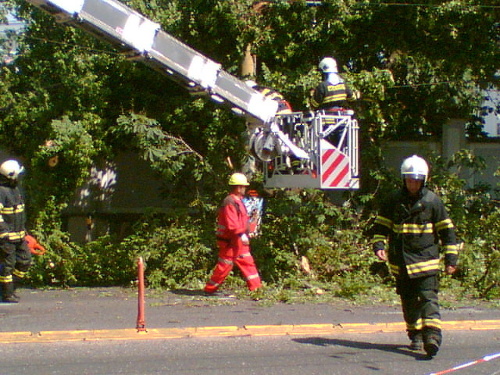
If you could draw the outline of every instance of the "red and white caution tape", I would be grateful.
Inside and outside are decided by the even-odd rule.
[[[487,362],[497,358],[500,358],[500,353],[495,353],[497,354],[488,355],[480,359],[463,364],[449,369],[434,373],[428,374],[431,375],[439,375],[446,374],[468,367],[484,362]]]

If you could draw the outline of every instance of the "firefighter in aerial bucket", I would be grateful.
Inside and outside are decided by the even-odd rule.
[[[238,266],[245,280],[250,291],[254,291],[262,286],[260,277],[253,258],[250,251],[249,217],[243,201],[246,189],[249,184],[245,175],[241,173],[233,173],[229,179],[230,193],[223,201],[218,211],[217,221],[216,236],[217,243],[219,250],[218,257],[218,261],[212,274],[204,289],[207,294],[213,295],[218,289],[232,270],[234,265]]]
[[[454,226],[440,198],[425,186],[429,170],[427,163],[423,158],[413,155],[403,161],[401,168],[402,188],[389,196],[382,202],[379,214],[376,218],[373,229],[373,240],[374,252],[379,259],[384,261],[388,260],[390,269],[396,279],[396,290],[400,297],[407,331],[410,341],[410,349],[415,350],[424,349],[429,357],[433,357],[438,351],[442,341],[441,322],[438,300],[438,275],[440,271],[440,250],[444,254],[445,272],[451,274],[455,273],[458,256],[458,248]]]
[[[329,126],[337,124],[337,119],[328,116],[348,115],[352,116],[354,111],[347,109],[348,102],[359,98],[359,93],[352,90],[345,82],[343,78],[338,71],[337,61],[331,57],[325,57],[320,62],[318,67],[323,77],[323,81],[317,85],[315,89],[311,90],[310,107],[316,111],[320,111],[326,116],[323,120],[323,126],[325,131]],[[332,144],[340,147],[339,143],[346,125],[339,125],[330,136]]]
[[[336,60],[331,57],[325,57],[319,63],[318,67],[323,76],[323,80],[315,89],[311,91],[311,96],[310,103],[313,110],[324,110],[328,113],[335,113],[342,110],[346,107],[348,100],[356,99],[356,95],[345,82],[342,76],[339,74]]]

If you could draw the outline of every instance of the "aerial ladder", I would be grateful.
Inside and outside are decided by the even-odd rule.
[[[180,84],[193,93],[203,93],[218,103],[228,105],[235,113],[246,116],[250,134],[249,151],[258,161],[264,175],[265,186],[279,188],[359,189],[358,124],[350,110],[340,110],[336,113],[312,112],[293,112],[289,114],[277,114],[278,102],[265,96],[222,69],[221,65],[188,46],[161,29],[159,25],[117,0],[26,0],[51,15],[59,22],[79,28],[111,44],[131,60],[140,61]]]

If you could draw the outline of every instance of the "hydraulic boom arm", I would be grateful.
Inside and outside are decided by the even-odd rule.
[[[117,0],[26,0],[55,17],[58,22],[68,24],[84,30],[113,45],[131,59],[141,61],[174,80],[182,84],[191,92],[207,94],[215,102],[228,104],[234,112],[249,116],[249,131],[253,133],[250,140],[250,150],[262,169],[267,186],[332,189],[355,189],[359,188],[358,163],[358,125],[349,111],[327,114],[321,111],[305,114],[301,112],[277,116],[278,102],[265,96],[222,69],[220,65],[196,51],[162,30],[160,26]]]
[[[220,65],[201,54],[160,29],[160,26],[118,1],[114,0],[26,0],[55,17],[58,22],[70,24],[76,27],[83,29],[99,38],[107,41],[125,52],[132,58],[141,60],[172,79],[185,84],[189,90],[203,90],[218,102],[226,101],[243,112],[265,123],[271,122],[275,116],[277,109],[277,104],[274,100],[267,98],[257,91],[249,87],[245,83],[221,69]]]

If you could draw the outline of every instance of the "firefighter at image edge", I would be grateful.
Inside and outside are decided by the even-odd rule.
[[[7,160],[0,165],[0,279],[2,298],[2,302],[9,303],[16,303],[20,300],[15,291],[17,285],[23,279],[31,264],[31,251],[26,240],[25,222],[26,222],[25,206],[23,198],[18,187],[18,177],[25,170],[16,160]]]
[[[430,358],[436,355],[442,342],[441,321],[438,300],[440,261],[439,245],[444,254],[445,270],[447,274],[455,273],[458,256],[458,248],[454,226],[440,198],[425,186],[430,170],[424,158],[414,155],[402,161],[401,174],[403,185],[400,191],[395,192],[382,202],[381,208],[372,228],[374,252],[379,259],[384,261],[388,260],[390,269],[396,279],[396,291],[400,296],[403,314],[410,343],[410,350],[424,350]]]
[[[246,189],[249,184],[245,175],[241,173],[235,173],[231,175],[228,183],[231,189],[230,194],[226,196],[221,205],[218,212],[216,235],[217,244],[219,249],[218,261],[210,279],[203,290],[209,295],[214,295],[231,271],[235,263],[239,267],[250,291],[254,291],[262,286],[260,277],[253,258],[250,252],[250,248],[249,217],[245,206],[242,200],[245,194]]]

